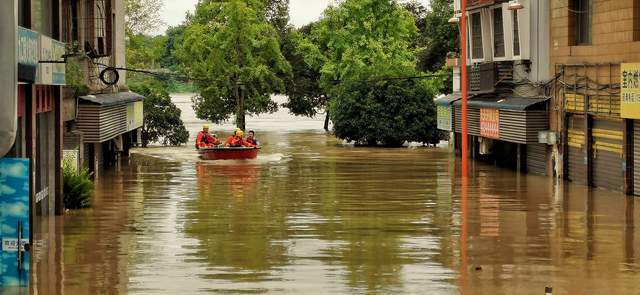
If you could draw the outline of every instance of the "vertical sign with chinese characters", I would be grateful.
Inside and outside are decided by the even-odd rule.
[[[5,158],[0,158],[0,239],[1,243],[0,256],[0,287],[11,286],[28,286],[29,270],[29,252],[24,251],[24,246],[29,240],[29,220],[30,216],[29,197],[29,159]]]
[[[480,134],[482,137],[494,139],[499,139],[500,132],[499,131],[499,110],[495,109],[480,109]]]
[[[621,117],[629,119],[640,119],[640,63],[623,63],[621,66],[621,85],[620,83],[621,91]]]

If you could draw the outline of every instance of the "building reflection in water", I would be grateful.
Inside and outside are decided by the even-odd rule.
[[[124,162],[119,170],[108,172],[97,185],[94,208],[70,213],[48,224],[44,219],[36,222],[42,242],[33,257],[33,289],[40,294],[134,293],[166,294],[224,292],[340,293],[499,294],[514,292],[542,294],[545,286],[553,286],[556,294],[634,294],[640,276],[636,257],[639,210],[635,199],[619,194],[562,183],[555,185],[544,177],[516,174],[511,171],[473,163],[468,180],[459,180],[459,162],[443,149],[372,149],[344,146],[325,134],[307,133],[261,133],[262,141],[277,143],[263,148],[260,159],[242,163],[206,163],[197,161],[192,149],[173,148],[156,151],[159,155],[137,155]]]

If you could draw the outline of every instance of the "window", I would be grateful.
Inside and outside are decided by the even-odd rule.
[[[472,42],[471,47],[472,45],[472,59],[480,59],[484,58],[483,51],[482,33],[481,14],[479,13],[475,13],[471,15],[471,23],[472,27],[471,32]]]
[[[53,34],[53,4],[51,0],[31,0],[31,22],[32,26],[31,29],[47,36],[51,37]]]
[[[569,9],[570,21],[570,27],[572,31],[570,35],[573,39],[571,43],[573,45],[586,45],[591,43],[592,12],[592,0],[571,0],[570,11]]]
[[[493,10],[493,25],[494,57],[505,57],[505,51],[504,32],[503,21],[502,8],[497,8]]]
[[[514,10],[512,13],[513,17],[513,55],[515,56],[519,56],[521,55],[520,48],[520,39],[519,24],[519,20],[517,11]]]

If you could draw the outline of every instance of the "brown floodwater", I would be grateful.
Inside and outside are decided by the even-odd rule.
[[[544,294],[545,286],[552,286],[555,294],[639,294],[640,216],[640,204],[636,199],[615,193],[554,182],[544,177],[522,175],[488,165],[474,164],[470,179],[464,182],[457,177],[459,164],[446,147],[432,148],[413,147],[396,149],[358,148],[345,144],[318,130],[308,130],[306,123],[288,128],[261,129],[260,123],[255,125],[264,147],[256,161],[200,162],[191,146],[138,150],[117,167],[104,172],[97,183],[93,208],[69,213],[53,220],[39,220],[32,269],[32,289],[39,294],[191,294],[206,293],[243,294]],[[321,128],[321,119],[313,121]]]

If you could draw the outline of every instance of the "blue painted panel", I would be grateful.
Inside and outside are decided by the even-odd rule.
[[[29,252],[18,251],[18,240],[22,237],[22,245],[29,240],[29,218],[30,214],[29,197],[29,159],[5,158],[0,158],[0,240],[1,244],[0,261],[0,287],[13,286],[28,286],[29,270]],[[23,256],[22,263],[19,263],[18,256],[21,252]]]

